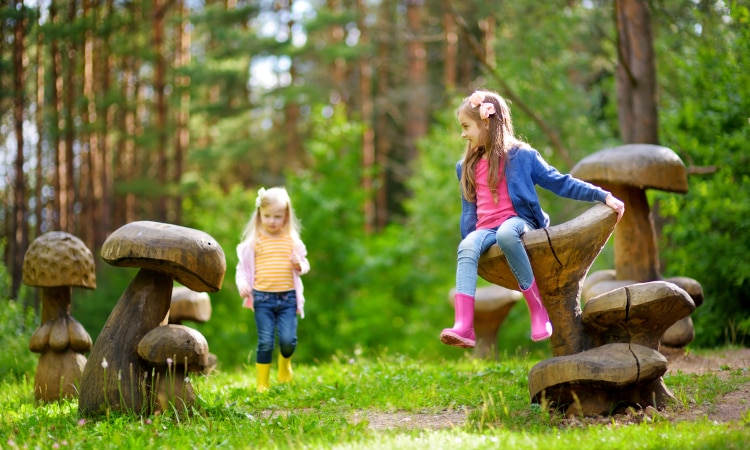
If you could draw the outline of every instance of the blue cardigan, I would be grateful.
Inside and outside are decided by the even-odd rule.
[[[520,217],[526,220],[536,228],[544,228],[550,225],[549,216],[542,210],[535,187],[537,185],[554,193],[559,196],[581,201],[593,202],[598,201],[604,203],[609,192],[587,182],[578,179],[568,174],[564,175],[546,162],[536,150],[528,147],[514,147],[507,154],[508,159],[505,169],[505,177],[507,181],[509,194],[514,208]],[[460,221],[461,234],[463,238],[476,229],[477,219],[476,202],[467,201],[462,191],[462,213]],[[456,165],[457,175],[460,183],[463,162],[461,159]]]

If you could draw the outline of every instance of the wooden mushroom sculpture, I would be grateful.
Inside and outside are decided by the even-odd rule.
[[[587,302],[582,311],[579,300],[586,273],[613,231],[616,223],[616,213],[605,205],[597,205],[570,221],[560,225],[528,232],[522,237],[535,272],[542,299],[550,315],[554,331],[551,338],[553,357],[534,366],[529,375],[529,389],[532,402],[545,403],[572,414],[597,415],[610,413],[621,404],[661,407],[673,396],[663,383],[662,375],[666,372],[666,358],[657,351],[660,338],[667,328],[693,311],[694,303],[686,292],[674,284],[661,281],[630,285],[609,291]],[[480,275],[489,281],[510,288],[516,285],[501,249],[494,245],[480,260]]]
[[[226,268],[225,254],[217,241],[204,232],[176,225],[147,221],[128,223],[111,234],[100,251],[103,259],[114,266],[140,268],[112,311],[92,350],[82,377],[79,401],[79,413],[84,416],[100,415],[112,410],[136,413],[147,412],[157,400],[151,397],[154,365],[138,355],[137,349],[142,339],[154,329],[166,323],[171,301],[174,279],[193,290],[201,292],[214,292],[220,290]]]
[[[156,396],[154,408],[154,412],[164,412],[172,407],[181,412],[188,412],[194,404],[196,397],[188,373],[201,373],[206,369],[208,362],[208,344],[204,336],[196,330],[182,325],[169,324],[154,328],[143,337],[137,345],[137,354],[155,368],[155,379],[151,382],[156,384],[154,391]]]
[[[598,204],[577,217],[562,224],[525,233],[522,238],[536,277],[537,284],[554,329],[551,341],[553,354],[557,356],[577,353],[588,347],[588,339],[583,329],[579,300],[582,283],[589,269],[611,235],[617,222],[616,213],[606,205]],[[517,283],[504,255],[497,245],[494,245],[480,257],[478,272],[480,276],[486,280],[509,289],[517,289]]]
[[[91,349],[92,341],[84,327],[70,315],[72,290],[73,286],[96,289],[96,275],[93,254],[80,239],[66,232],[52,231],[41,235],[32,242],[25,255],[23,265],[23,281],[26,285],[41,287],[41,325],[32,335],[29,345],[31,351],[40,354],[35,376],[34,391],[36,400],[47,402],[77,396],[78,385],[87,360],[84,354]]]
[[[621,405],[633,405],[663,407],[673,395],[663,382],[662,375],[667,371],[667,359],[658,352],[661,337],[675,322],[692,313],[695,307],[691,297],[677,285],[662,281],[655,281],[621,287],[595,297],[583,306],[583,323],[590,338],[591,348],[576,354],[552,358],[535,366],[529,374],[529,389],[533,401],[540,402],[545,400],[565,409],[568,414],[600,415],[609,413]]]
[[[679,156],[669,148],[650,144],[629,144],[599,151],[584,158],[570,170],[573,176],[598,185],[610,191],[627,204],[627,211],[619,224],[614,239],[614,272],[608,271],[596,278],[602,284],[598,286],[592,281],[587,281],[583,301],[608,290],[637,283],[660,280],[660,264],[656,233],[650,208],[646,195],[646,189],[655,189],[669,192],[684,193],[688,191],[687,171]],[[694,335],[690,316],[673,325],[679,330],[667,330],[667,340],[674,336],[671,342],[680,346],[687,345]],[[667,280],[685,289],[692,297],[696,307],[701,305],[703,298],[702,288],[698,282],[686,277],[676,277]]]
[[[173,288],[170,307],[169,320],[169,324],[181,324],[185,321],[192,321],[200,323],[206,323],[210,318],[212,312],[210,298],[207,292],[197,292],[184,286],[177,286]]]
[[[500,327],[507,317],[512,307],[523,297],[520,292],[493,284],[488,286],[481,286],[476,289],[475,298],[474,328],[476,336],[476,345],[473,351],[473,356],[477,358],[497,358],[497,334]],[[455,307],[455,288],[449,292],[449,300]]]
[[[207,292],[197,292],[184,286],[174,286],[172,293],[171,304],[168,323],[180,325],[185,321],[190,321],[200,323],[205,323],[210,319],[212,311],[210,298]],[[217,358],[215,354],[209,352],[208,357],[208,362],[204,372],[208,373],[217,366]]]

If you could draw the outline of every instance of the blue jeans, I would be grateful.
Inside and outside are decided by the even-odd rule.
[[[255,318],[258,336],[258,342],[256,362],[263,364],[271,364],[274,347],[275,333],[277,329],[280,351],[285,358],[291,357],[297,346],[297,318],[296,314],[297,306],[296,291],[282,292],[265,292],[253,290]]]
[[[456,279],[456,292],[474,297],[476,292],[478,260],[480,256],[496,243],[503,252],[512,271],[521,289],[528,289],[534,281],[534,274],[527,254],[521,238],[524,233],[534,229],[529,223],[520,217],[515,216],[508,219],[495,229],[478,229],[468,234],[459,245]]]

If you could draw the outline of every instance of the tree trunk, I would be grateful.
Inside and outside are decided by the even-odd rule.
[[[373,103],[371,86],[372,82],[372,59],[364,52],[359,58],[361,119],[363,126],[362,146],[363,150],[362,162],[363,170],[363,186],[366,197],[364,208],[364,224],[366,233],[372,233],[376,228],[376,215],[373,185],[373,176],[375,168],[375,155],[373,121]],[[367,5],[365,1],[357,0],[357,24],[360,31],[360,45],[369,46],[370,39],[368,30],[365,20],[367,13]]]
[[[11,268],[11,297],[16,298],[22,279],[22,269],[24,253],[28,245],[28,230],[25,219],[26,213],[26,194],[25,177],[23,168],[25,164],[23,127],[24,115],[24,87],[25,83],[24,54],[25,48],[24,43],[27,21],[26,17],[19,17],[15,22],[13,33],[13,66],[14,130],[16,141],[16,154],[14,176],[14,191],[13,228],[14,234],[9,241],[12,249],[13,261]],[[23,10],[23,2],[16,0],[14,7],[18,10]]]
[[[83,0],[83,20],[92,24],[86,27],[83,36],[83,53],[82,64],[83,68],[82,81],[83,103],[80,111],[81,121],[84,125],[78,135],[78,141],[82,143],[80,150],[80,203],[82,207],[78,214],[79,236],[88,248],[95,248],[94,234],[96,215],[96,200],[95,189],[96,169],[95,164],[96,154],[96,135],[92,126],[96,120],[94,76],[93,53],[94,38],[92,30],[96,19],[90,17],[96,13],[92,7],[92,0]]]
[[[98,225],[95,229],[95,244],[94,249],[100,248],[112,227],[113,192],[111,168],[112,164],[110,148],[109,130],[113,130],[114,120],[114,108],[107,102],[100,102],[97,112],[99,120],[99,126],[97,126],[98,160],[97,165],[98,169],[99,201],[97,211]],[[101,42],[97,49],[97,57],[100,75],[98,85],[105,96],[110,95],[112,67],[114,63],[110,53],[110,31],[106,31],[100,38]],[[114,15],[114,0],[107,0],[104,15],[101,20],[105,21]]]
[[[184,162],[190,141],[189,124],[190,92],[190,78],[186,75],[181,75],[177,78],[179,104],[176,114],[176,125],[174,173],[173,181],[178,188],[174,203],[174,223],[181,224],[181,210],[182,198],[179,187],[184,169]],[[187,67],[190,63],[191,57],[190,51],[191,35],[189,25],[190,11],[184,0],[180,0],[178,6],[179,17],[177,35],[176,65],[178,69]]]
[[[153,85],[156,98],[155,111],[157,140],[155,158],[156,180],[161,187],[168,182],[167,155],[167,125],[167,108],[165,88],[166,84],[166,62],[164,54],[164,32],[166,11],[169,6],[169,2],[164,0],[156,0],[152,20],[152,46],[155,59],[155,72]],[[157,193],[155,217],[158,221],[167,222],[166,198],[167,192],[161,191]]]
[[[388,205],[389,189],[388,176],[391,169],[389,162],[390,152],[393,145],[392,134],[389,127],[390,121],[389,106],[389,87],[391,83],[390,70],[391,49],[389,37],[392,33],[393,13],[395,6],[392,0],[383,0],[379,8],[379,21],[380,26],[375,65],[377,72],[375,97],[379,100],[375,107],[375,115],[374,119],[375,125],[375,158],[378,169],[377,181],[378,181],[375,212],[378,229],[383,229],[389,221],[389,210]]]
[[[62,230],[75,235],[79,234],[75,220],[74,209],[75,203],[79,200],[76,194],[76,184],[73,147],[76,135],[73,110],[76,110],[76,78],[75,74],[77,50],[73,36],[69,36],[65,46],[66,51],[62,56],[64,70],[62,92],[63,103],[62,107],[64,124],[63,135],[63,164],[61,177],[64,183],[61,201],[61,217],[64,213],[65,219],[61,219]],[[67,19],[68,23],[72,23],[76,20],[77,0],[70,0]]]
[[[51,142],[50,147],[54,150],[53,163],[53,178],[52,185],[54,193],[53,202],[53,209],[56,213],[51,216],[52,230],[62,230],[64,211],[62,207],[64,198],[63,189],[64,184],[62,168],[64,160],[62,144],[60,138],[60,124],[62,108],[61,97],[62,77],[62,57],[57,39],[52,39],[50,46],[51,59],[50,72],[50,77],[52,81],[50,85],[50,130],[49,134]],[[50,22],[55,24],[59,23],[56,5],[52,2],[49,10]]]
[[[426,47],[422,39],[423,30],[424,0],[407,0],[406,18],[408,26],[407,58],[408,62],[407,75],[407,90],[409,94],[405,108],[407,117],[405,121],[406,149],[405,162],[407,166],[417,159],[417,149],[416,144],[418,139],[426,135],[427,131],[428,118],[427,113],[428,109],[424,107],[424,103],[429,97],[426,91],[427,81],[427,58]]]
[[[443,83],[446,91],[451,92],[455,90],[457,83],[458,49],[458,30],[455,21],[449,12],[443,13],[443,25],[446,36],[445,42],[444,53]]]
[[[38,27],[37,37],[36,60],[36,108],[35,113],[36,127],[40,134],[36,147],[36,157],[37,161],[35,173],[36,182],[35,184],[34,193],[36,200],[35,211],[36,221],[34,233],[34,237],[38,237],[42,234],[42,230],[49,229],[45,224],[46,202],[43,195],[43,187],[48,183],[45,176],[44,151],[44,139],[42,139],[42,130],[44,130],[45,96],[44,94],[45,80],[44,60],[42,56],[44,47],[44,32]]]
[[[300,106],[297,101],[297,95],[287,97],[285,108],[284,139],[285,152],[286,156],[286,169],[294,171],[302,167],[303,151],[302,149],[303,145],[299,132]],[[287,24],[287,35],[290,42],[292,41],[294,33],[294,21],[292,12],[293,6],[293,0],[288,0],[289,18]],[[298,77],[297,70],[297,62],[295,57],[291,56],[290,61],[289,73],[290,79],[290,87],[294,87]]]
[[[658,123],[656,97],[656,73],[648,2],[644,0],[617,0],[615,4],[618,35],[618,65],[616,75],[619,125],[624,143],[641,143],[658,144]]]

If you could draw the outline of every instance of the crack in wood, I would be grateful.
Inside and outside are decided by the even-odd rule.
[[[562,263],[558,257],[552,244],[552,242],[548,228],[543,228],[544,231],[547,237],[547,239],[548,245],[552,254],[559,265],[562,266]]]

